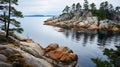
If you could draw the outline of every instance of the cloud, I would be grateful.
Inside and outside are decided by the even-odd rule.
[[[17,8],[17,9],[22,11],[24,15],[25,14],[55,14],[53,15],[58,14],[60,14],[62,10],[63,10],[66,5],[72,6],[71,5],[74,3],[76,3],[80,2],[82,6],[84,1],[85,0],[19,0],[19,6],[15,8]],[[97,6],[98,7],[101,2],[106,1],[106,0],[88,0],[90,4],[91,3],[94,2]],[[114,1],[113,3],[112,1],[113,0],[107,0],[110,1],[110,3],[114,4],[112,3],[116,4],[115,3],[115,1],[117,1],[118,5],[119,4],[118,0],[115,0]]]

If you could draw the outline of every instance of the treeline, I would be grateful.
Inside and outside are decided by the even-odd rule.
[[[13,6],[14,5],[18,5],[18,0],[0,0],[0,23],[4,24],[2,26],[1,28],[0,26],[0,28],[6,32],[6,36],[7,38],[9,36],[9,32],[13,31],[11,32],[16,31],[20,33],[24,30],[20,27],[20,22],[11,17],[12,16],[22,18],[23,16],[21,12],[16,10]],[[10,25],[14,26],[14,28],[10,28]]]
[[[67,6],[66,6],[62,12],[63,12],[60,16],[66,15],[66,14],[70,16],[71,19],[73,16],[76,16],[75,13],[79,14],[79,15],[83,13],[85,11],[91,11],[93,16],[96,16],[100,19],[98,20],[108,19],[113,20],[120,21],[120,6],[115,7],[107,1],[100,3],[99,8],[97,8],[95,3],[88,4],[90,3],[86,0],[84,0],[83,6],[79,3],[75,4],[74,2],[71,7]]]

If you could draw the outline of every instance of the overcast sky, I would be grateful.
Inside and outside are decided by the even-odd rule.
[[[33,14],[40,14],[44,15],[42,14],[46,15],[48,14],[51,15],[59,15],[66,5],[72,6],[71,5],[74,3],[78,3],[79,1],[82,6],[84,1],[85,0],[19,0],[19,4],[16,8],[21,11],[22,11],[24,15]],[[94,2],[97,6],[98,7],[101,2],[107,1],[115,6],[120,6],[120,0],[88,0],[90,4],[91,3]]]

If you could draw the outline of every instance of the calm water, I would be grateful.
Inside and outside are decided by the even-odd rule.
[[[39,43],[44,47],[48,46],[51,43],[57,43],[62,46],[67,46],[73,50],[78,56],[79,57],[78,61],[78,65],[81,67],[95,67],[95,65],[91,60],[91,58],[96,58],[98,57],[102,59],[103,60],[107,59],[107,57],[103,55],[103,52],[101,52],[105,49],[103,48],[114,48],[114,45],[116,45],[120,44],[120,37],[119,33],[106,32],[102,31],[87,31],[83,33],[80,33],[73,30],[67,30],[64,32],[57,32],[58,28],[50,26],[43,25],[43,21],[47,19],[48,18],[50,17],[26,17],[22,19],[17,19],[20,20],[22,23],[21,24],[24,30],[23,35],[33,39],[35,41]]]

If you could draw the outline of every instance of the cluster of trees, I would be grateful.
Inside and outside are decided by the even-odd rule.
[[[9,32],[14,31],[21,33],[23,30],[20,26],[20,22],[19,22],[12,17],[11,16],[22,18],[23,16],[21,12],[16,10],[13,6],[14,5],[18,5],[18,0],[0,0],[0,23],[1,23],[4,25],[0,28],[6,32],[6,37],[10,36],[9,35]],[[12,28],[10,28],[10,25],[15,26]]]
[[[88,4],[90,3],[86,0],[84,0],[83,6],[79,3],[75,4],[75,2],[71,7],[67,6],[66,6],[62,12],[64,13],[61,15],[65,14],[69,14],[78,12],[91,11],[93,15],[93,16],[97,16],[100,20],[104,19],[117,20],[119,21],[120,19],[119,15],[120,17],[120,6],[114,7],[113,6],[113,5],[108,3],[108,1],[103,2],[101,3],[99,8],[97,9],[96,5],[95,4],[95,3]],[[73,14],[72,16],[74,16]]]

